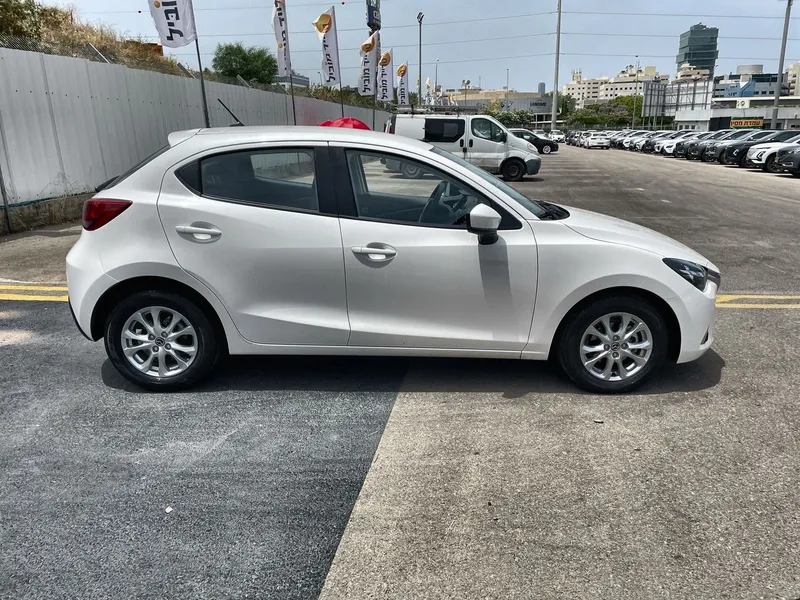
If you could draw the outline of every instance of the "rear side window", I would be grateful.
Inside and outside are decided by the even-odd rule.
[[[296,210],[318,212],[319,208],[314,167],[314,154],[312,149],[288,149],[284,150],[258,150],[234,152],[206,157],[183,167],[176,172],[178,179],[197,194],[222,200]]]
[[[425,137],[424,141],[432,142],[454,143],[463,137],[465,132],[465,121],[462,119],[426,119],[425,124]]]
[[[170,149],[170,145],[168,145],[161,148],[140,162],[105,186],[106,189],[115,186],[119,184],[152,161],[160,156]]]

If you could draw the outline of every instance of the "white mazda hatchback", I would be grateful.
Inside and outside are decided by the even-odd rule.
[[[421,142],[382,133],[314,127],[271,128],[241,127],[174,132],[166,147],[108,185],[84,207],[82,236],[67,257],[70,305],[80,330],[91,340],[104,339],[111,362],[126,378],[153,391],[186,388],[212,373],[220,355],[266,354],[453,356],[543,360],[554,357],[578,386],[596,392],[627,392],[655,374],[665,361],[684,362],[699,358],[711,345],[719,270],[704,257],[670,238],[618,219],[529,198],[461,158]],[[386,169],[386,163],[410,163],[407,170]]]

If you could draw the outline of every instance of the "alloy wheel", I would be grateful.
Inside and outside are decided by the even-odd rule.
[[[542,153],[545,154],[549,154],[551,153],[551,149],[550,146],[544,146],[542,149]]]
[[[151,306],[137,311],[128,318],[122,330],[121,339],[123,354],[131,365],[144,375],[155,378],[164,378],[173,377],[186,371],[193,364],[198,352],[198,336],[192,324],[180,313],[172,309],[159,306]]]
[[[639,373],[647,364],[653,352],[653,336],[648,326],[639,318],[629,313],[609,313],[594,321],[586,330],[581,338],[580,349],[581,361],[586,369],[592,376],[605,381],[623,381]]]

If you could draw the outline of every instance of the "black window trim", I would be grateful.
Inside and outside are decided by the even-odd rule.
[[[320,189],[334,190],[334,179],[330,162],[330,152],[327,144],[316,146],[293,145],[288,146],[278,145],[242,147],[193,156],[185,162],[172,167],[173,175],[187,190],[196,196],[210,200],[258,208],[338,218],[338,207],[334,194],[321,194]],[[178,172],[182,169],[195,164],[199,170],[200,161],[224,155],[243,153],[251,153],[259,151],[311,152],[313,157],[318,209],[314,210],[283,206],[207,194],[200,190],[193,189]]]
[[[339,208],[339,217],[345,219],[428,228],[466,231],[466,226],[431,224],[381,218],[359,216],[350,172],[346,157],[346,150],[376,154],[401,160],[413,160],[448,175],[440,166],[432,166],[418,159],[399,155],[383,150],[356,147],[330,146],[330,153],[331,165],[334,169],[336,195]],[[481,191],[459,178],[459,184],[463,183],[464,187],[485,201],[500,214],[502,219],[499,231],[513,231],[523,229],[524,225],[517,216]],[[502,221],[506,220],[506,216],[514,221],[515,226],[503,226]]]

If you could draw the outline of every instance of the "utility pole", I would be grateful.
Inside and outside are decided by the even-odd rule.
[[[505,101],[506,105],[504,108],[508,110],[509,88],[509,70],[508,68],[506,69],[507,73],[507,80],[505,97]]]
[[[551,131],[556,129],[556,125],[558,110],[558,93],[559,73],[560,51],[561,22],[562,20],[562,0],[558,0],[557,7],[557,17],[556,40],[555,58],[554,83],[552,98]]]
[[[418,91],[418,103],[421,104],[422,102],[422,27],[424,16],[423,12],[419,12],[417,18],[419,25],[419,68]]]
[[[774,99],[771,122],[771,129],[777,129],[779,105],[780,98],[782,90],[783,74],[786,48],[790,19],[791,11],[793,0],[787,0],[784,27],[780,53],[779,64],[777,83]]]
[[[639,57],[640,56],[636,55],[636,65],[635,67],[636,71],[635,76],[634,99],[634,103],[632,113],[632,122],[631,129],[635,129],[635,124],[637,103],[638,93],[638,87],[639,61]]]
[[[438,74],[439,58],[437,58],[436,61],[435,73],[434,92],[434,105],[438,104],[437,100],[438,98]]]

